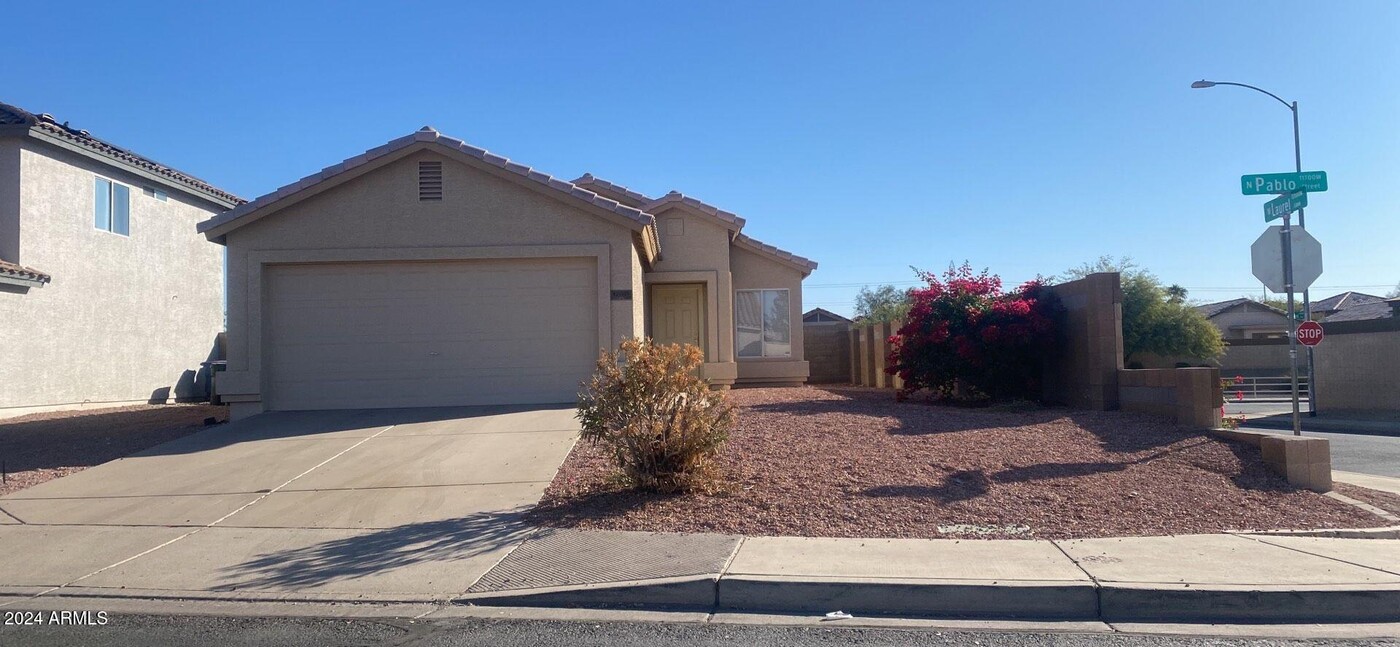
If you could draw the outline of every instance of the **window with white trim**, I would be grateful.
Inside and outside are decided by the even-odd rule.
[[[790,295],[788,289],[757,289],[753,290],[737,290],[735,299],[736,343],[738,357],[749,358],[792,357],[791,335]]]
[[[130,191],[129,187],[101,177],[96,177],[94,192],[94,224],[97,229],[128,236],[130,229]]]

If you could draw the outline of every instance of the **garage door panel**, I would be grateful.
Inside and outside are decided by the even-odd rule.
[[[276,409],[308,409],[563,402],[572,401],[592,366],[598,347],[596,270],[594,259],[522,259],[415,263],[360,263],[272,266],[268,273],[265,341],[269,407]]]

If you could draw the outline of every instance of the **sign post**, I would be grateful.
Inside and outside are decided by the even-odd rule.
[[[1301,435],[1298,374],[1298,321],[1291,316],[1295,309],[1294,292],[1304,291],[1321,272],[1320,245],[1315,245],[1316,258],[1304,261],[1305,271],[1301,282],[1295,281],[1293,234],[1291,215],[1295,210],[1301,215],[1306,203],[1308,192],[1325,192],[1327,188],[1327,174],[1322,171],[1302,172],[1299,161],[1299,171],[1290,173],[1255,174],[1241,176],[1241,188],[1244,195],[1280,194],[1264,205],[1266,223],[1281,216],[1284,224],[1278,230],[1278,242],[1276,247],[1268,240],[1271,233],[1267,232],[1252,247],[1255,275],[1275,292],[1284,291],[1287,295],[1287,308],[1290,315],[1290,374],[1292,401],[1292,418],[1294,435]],[[1273,249],[1277,249],[1281,258],[1281,276],[1260,260],[1267,260]],[[1303,238],[1310,239],[1305,230],[1299,230]]]
[[[1293,432],[1295,436],[1301,436],[1301,426],[1299,398],[1297,336],[1298,322],[1290,317],[1290,372]],[[1287,295],[1287,310],[1290,314],[1295,310],[1294,293],[1294,273],[1292,253],[1291,220],[1289,214],[1284,214],[1281,232],[1284,278]]]

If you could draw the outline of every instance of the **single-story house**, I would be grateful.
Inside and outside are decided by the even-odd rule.
[[[1194,307],[1219,329],[1225,340],[1287,338],[1292,323],[1286,313],[1274,307],[1246,298],[1238,298]]]
[[[207,373],[201,364],[216,354],[216,338],[223,329],[223,250],[194,231],[196,224],[243,202],[239,197],[188,174],[108,142],[52,116],[0,103],[0,321],[4,326],[0,346],[0,418],[54,410],[191,400],[207,397]]]
[[[600,351],[632,336],[696,344],[705,351],[704,375],[716,385],[801,384],[808,378],[801,324],[802,282],[817,264],[744,235],[745,219],[677,192],[654,199],[589,175],[566,182],[425,127],[201,223],[197,230],[227,248],[229,287],[227,372],[219,374],[218,390],[235,418],[275,410],[550,403],[574,402]]]
[[[803,324],[838,323],[851,324],[852,320],[843,316],[822,308],[815,308],[803,314]]]

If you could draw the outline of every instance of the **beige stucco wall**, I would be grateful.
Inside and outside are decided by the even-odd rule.
[[[566,256],[586,255],[578,248],[600,249],[608,321],[603,329],[607,344],[641,334],[642,306],[640,263],[633,246],[631,230],[573,205],[566,196],[562,201],[432,151],[416,150],[410,154],[231,232],[225,237],[229,253],[229,373],[220,376],[220,391],[235,403],[235,416],[260,412],[262,387],[259,305],[258,262],[273,255],[283,262],[304,258],[349,260],[388,249],[400,260],[443,258],[443,254],[465,258],[481,253],[548,255],[550,246],[572,246],[559,252]],[[444,199],[438,203],[417,201],[417,172],[419,160],[443,160]],[[612,300],[607,293],[613,290],[632,290],[632,300]]]
[[[737,384],[752,383],[801,383],[806,381],[811,368],[805,358],[804,335],[802,321],[802,273],[789,265],[734,244],[730,250],[730,262],[734,290],[751,289],[788,289],[792,343],[792,356],[786,359],[766,358],[737,358]],[[729,323],[732,329],[733,323],[732,316]]]
[[[52,283],[23,292],[0,290],[0,319],[6,330],[0,343],[0,416],[86,404],[127,403],[204,395],[205,385],[194,381],[200,362],[209,358],[223,323],[222,249],[195,232],[195,225],[219,210],[215,205],[166,187],[168,202],[145,196],[141,187],[152,183],[83,156],[27,139],[10,139],[7,147],[18,147],[20,227],[15,261],[51,274]],[[130,186],[130,237],[97,230],[93,224],[94,176],[98,174]],[[0,173],[13,173],[1,162]]]
[[[1359,410],[1400,412],[1400,330],[1337,334],[1329,331],[1322,342],[1314,350],[1318,410],[1325,413],[1341,410]]]
[[[1246,303],[1229,311],[1217,315],[1210,319],[1211,323],[1221,330],[1222,336],[1228,339],[1246,338],[1253,334],[1262,334],[1262,331],[1257,333],[1239,330],[1243,327],[1266,327],[1270,332],[1279,333],[1288,330],[1290,325],[1288,318],[1261,306]]]
[[[646,276],[646,283],[701,283],[705,284],[707,357],[706,377],[722,383],[731,383],[737,370],[734,362],[733,293],[730,246],[731,232],[712,218],[683,206],[670,205],[655,212],[662,253],[662,258]]]

